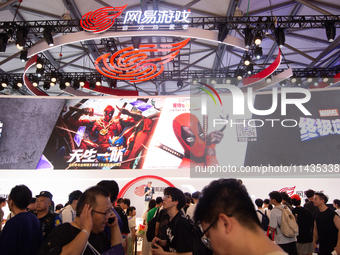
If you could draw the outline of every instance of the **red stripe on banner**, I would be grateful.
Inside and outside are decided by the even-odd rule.
[[[281,51],[279,48],[279,52],[274,62],[265,69],[262,71],[254,75],[243,79],[243,86],[246,86],[257,82],[267,77],[273,73],[279,66],[281,62]]]
[[[322,82],[319,82],[317,86],[313,85],[310,85],[309,88],[312,89],[317,89],[329,87],[330,85],[325,82],[321,81]]]
[[[340,73],[339,73],[335,75],[334,78],[334,83],[340,82]]]
[[[100,86],[98,86],[94,89],[90,89],[89,87],[89,83],[90,82],[86,81],[84,87],[85,88],[89,90],[95,91],[96,92],[105,94],[109,95],[122,96],[139,96],[139,92],[137,91],[128,90],[112,89],[108,87]]]
[[[48,94],[33,86],[33,85],[29,79],[28,78],[26,74],[27,70],[32,66],[36,64],[38,55],[34,55],[26,62],[23,76],[24,84],[27,88],[30,91],[37,96],[48,96]]]

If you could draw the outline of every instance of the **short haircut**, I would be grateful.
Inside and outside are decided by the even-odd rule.
[[[168,187],[164,189],[164,195],[170,195],[172,199],[172,201],[178,201],[177,208],[177,210],[181,210],[182,206],[183,208],[186,203],[186,200],[184,195],[182,191],[177,188],[173,187]]]
[[[304,192],[308,199],[309,198],[310,198],[314,196],[315,195],[315,191],[311,189],[309,189]]]
[[[196,199],[200,199],[202,195],[203,194],[199,191],[195,191],[197,192],[192,193],[192,198]]]
[[[281,203],[282,201],[282,194],[280,192],[276,191],[273,191],[269,193],[269,197],[272,199],[275,199],[277,203]]]
[[[112,204],[117,198],[119,191],[119,187],[116,181],[112,180],[102,180],[96,185],[102,186],[106,188],[110,191],[111,195],[110,200]]]
[[[6,198],[2,198],[1,196],[0,200],[0,204],[6,201]]]
[[[292,204],[291,198],[289,196],[286,192],[281,192],[282,198],[284,200],[290,204]]]
[[[317,192],[313,195],[318,196],[319,196],[320,200],[324,200],[324,202],[326,205],[328,201],[328,197],[323,193],[321,192]]]
[[[31,203],[35,203],[36,201],[36,197],[32,197],[31,201],[29,202]]]
[[[79,200],[79,196],[80,197],[82,193],[80,190],[76,190],[74,191],[69,194],[69,198],[68,203],[71,204],[72,204],[73,200]]]
[[[262,207],[263,205],[263,200],[259,198],[255,200],[255,203],[257,207]]]
[[[184,195],[190,198],[190,202],[188,203],[192,202],[193,204],[192,195],[190,192],[184,192]]]
[[[130,203],[130,199],[126,198],[125,199],[124,198],[122,202],[125,204],[129,207],[130,207],[131,201]]]
[[[269,205],[270,203],[269,199],[264,199],[263,202],[264,203]]]
[[[212,223],[216,219],[218,218],[221,213],[232,217],[238,221],[243,227],[253,231],[258,227],[261,227],[254,205],[246,189],[241,180],[233,179],[219,179],[212,182],[202,190],[203,195],[197,204],[194,216],[195,221],[200,222]]]
[[[118,198],[117,203],[118,204],[120,204],[123,200],[123,198]]]
[[[335,204],[339,207],[340,207],[340,200],[338,199],[334,199],[333,202]]]
[[[62,204],[57,204],[55,210],[58,211],[56,210],[60,210],[64,207],[63,206]]]
[[[191,202],[191,200],[189,196],[185,196],[186,200],[186,204],[190,204]]]
[[[132,206],[133,207],[128,207],[127,210],[127,214],[128,216],[130,212],[134,212],[132,211],[137,209],[136,208]]]
[[[9,195],[9,200],[11,200],[14,202],[15,206],[19,208],[20,209],[26,209],[27,207],[30,203],[32,197],[32,193],[30,189],[27,186],[23,185],[18,185],[13,188],[12,189]]]
[[[148,206],[148,210],[150,210],[156,206],[156,200],[155,199],[151,199],[149,202]]]
[[[85,205],[85,204],[89,204],[92,208],[95,208],[97,205],[97,201],[96,196],[110,197],[110,192],[105,188],[101,186],[93,186],[88,189],[80,196],[76,209],[76,216],[80,216],[81,213]]]
[[[163,202],[163,198],[161,197],[157,197],[156,200],[156,204],[159,204]]]
[[[295,198],[293,198],[292,201],[292,205],[296,206],[300,206],[301,204],[301,200],[302,199],[298,200]]]

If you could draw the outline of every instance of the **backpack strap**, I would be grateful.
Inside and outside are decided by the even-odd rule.
[[[263,216],[265,215],[259,210],[256,211],[258,212]]]

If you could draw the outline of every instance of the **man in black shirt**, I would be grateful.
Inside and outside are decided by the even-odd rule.
[[[295,194],[290,198],[292,198],[292,202],[294,206],[296,206],[292,211],[292,212],[295,217],[296,218],[299,229],[299,234],[297,237],[297,249],[299,254],[310,254],[314,252],[313,247],[313,234],[314,220],[312,215],[310,211],[303,207],[301,207],[301,199],[299,195]]]
[[[57,214],[55,213],[51,213],[49,212],[49,208],[51,204],[52,199],[52,195],[50,192],[46,191],[41,191],[39,195],[36,196],[36,215],[40,221],[44,240],[45,240],[52,230],[55,227],[61,224],[61,223],[58,217],[56,218]]]
[[[317,246],[317,239],[319,242],[319,255],[329,255],[335,250],[340,255],[340,236],[339,232],[340,228],[340,219],[338,215],[332,210],[328,208],[326,204],[329,199],[322,193],[315,193],[314,198],[314,204],[318,207],[319,211],[315,215],[315,219],[313,235],[314,250]]]
[[[306,195],[309,201],[304,204],[304,208],[308,209],[312,214],[314,217],[314,212],[318,210],[318,207],[314,205],[314,194],[315,194],[314,190],[310,189],[305,191],[305,195]]]
[[[164,190],[163,205],[163,209],[166,210],[170,218],[167,229],[167,240],[162,240],[156,236],[152,241],[153,248],[151,250],[153,255],[158,255],[170,253],[179,253],[183,255],[192,255],[193,248],[192,237],[188,221],[187,220],[180,211],[185,204],[185,197],[182,191],[174,187],[168,187]],[[161,246],[165,246],[169,248],[169,252],[165,252]]]

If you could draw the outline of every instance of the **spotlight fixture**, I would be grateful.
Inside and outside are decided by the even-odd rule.
[[[214,85],[217,83],[216,80],[217,79],[211,79],[210,82],[213,86]]]
[[[313,80],[313,78],[311,77],[307,77],[306,79],[308,83],[311,83]]]
[[[110,87],[111,89],[115,89],[117,86],[117,80],[113,79],[110,81]]]
[[[193,77],[192,83],[195,85],[199,84],[198,83],[198,78],[196,76],[194,79]]]
[[[137,36],[135,37],[133,37],[131,38],[134,49],[137,50],[139,49],[141,41],[141,37]]]
[[[101,86],[102,82],[100,77],[97,77],[95,80],[95,85],[97,86]]]
[[[32,80],[32,84],[35,88],[36,87],[39,85],[39,81],[37,77],[33,77]]]
[[[66,86],[64,82],[63,82],[59,84],[59,88],[62,90],[66,89],[67,86]]]
[[[319,78],[313,78],[313,84],[314,86],[318,86],[319,84]]]
[[[20,57],[21,62],[26,62],[27,61],[27,57],[28,53],[27,50],[23,50],[22,52],[21,50]]]
[[[249,54],[246,54],[244,60],[244,65],[248,66],[251,62],[251,58],[250,58]]]
[[[91,89],[95,89],[96,87],[96,82],[93,80],[92,79],[89,83],[89,88]]]
[[[85,77],[81,77],[80,80],[79,84],[81,87],[85,86],[86,78]]]
[[[18,49],[22,50],[25,46],[27,38],[28,32],[29,31],[25,28],[19,28],[18,30],[17,28],[16,35],[16,45]]]
[[[6,78],[4,79],[2,79],[1,84],[2,87],[5,88],[8,86],[8,79]]]
[[[45,80],[43,87],[45,90],[51,89],[50,88],[50,82],[46,81]]]
[[[41,58],[37,58],[36,67],[37,69],[41,69],[43,66],[43,60]]]
[[[237,70],[236,74],[237,80],[241,81],[243,79],[244,71],[243,69],[238,69],[240,70]]]
[[[249,64],[246,69],[248,74],[250,74],[248,75],[252,74],[253,70],[253,64]]]
[[[279,83],[281,87],[285,87],[287,84],[285,79],[284,81],[280,81]]]
[[[50,81],[54,83],[56,83],[56,82],[58,78],[57,74],[53,72],[52,71]]]
[[[261,44],[262,40],[262,35],[261,31],[258,31],[255,36],[254,38],[254,42],[256,46],[259,46]]]
[[[282,28],[276,28],[275,31],[276,41],[279,47],[282,48],[284,46],[285,40],[285,36],[284,29]]]
[[[336,34],[336,29],[334,23],[334,21],[329,21],[325,23],[326,32],[327,38],[329,42],[333,42],[335,38]]]
[[[40,77],[44,74],[44,68],[38,69],[37,67],[36,72],[39,78]]]
[[[178,88],[182,88],[183,86],[183,81],[182,80],[178,80],[177,82],[177,86]]]
[[[54,46],[54,43],[52,33],[52,28],[50,27],[46,27],[43,32],[43,36],[46,42],[49,46]]]
[[[332,77],[330,77],[327,82],[327,84],[331,86],[334,85],[334,78]]]
[[[267,84],[268,83],[271,83],[272,79],[271,75],[270,77],[269,75],[266,79]]]
[[[244,31],[245,37],[244,41],[245,43],[245,47],[248,48],[249,48],[252,42],[253,38],[252,29],[248,28],[245,28]]]
[[[4,52],[6,51],[7,41],[8,43],[8,38],[7,33],[0,33],[0,52]]]
[[[329,77],[324,77],[322,80],[322,81],[327,83],[329,79]]]
[[[67,86],[71,86],[71,78],[67,78],[69,77],[65,78],[65,80],[64,84]]]
[[[16,86],[20,88],[23,86],[23,81],[24,80],[20,79],[16,81]]]
[[[263,56],[263,52],[262,47],[256,46],[256,48],[254,52],[255,57],[258,59],[259,59]]]
[[[297,77],[296,76],[292,76],[290,79],[291,83],[296,83],[297,81]]]
[[[230,84],[232,80],[231,79],[231,75],[227,75],[226,78],[226,83],[229,84]]]
[[[74,80],[73,85],[72,87],[76,90],[80,88],[80,84],[79,80]]]
[[[298,87],[302,86],[302,79],[299,77],[297,77],[296,80],[296,84]]]
[[[52,87],[56,85],[56,83],[51,81],[50,84],[51,88]]]

